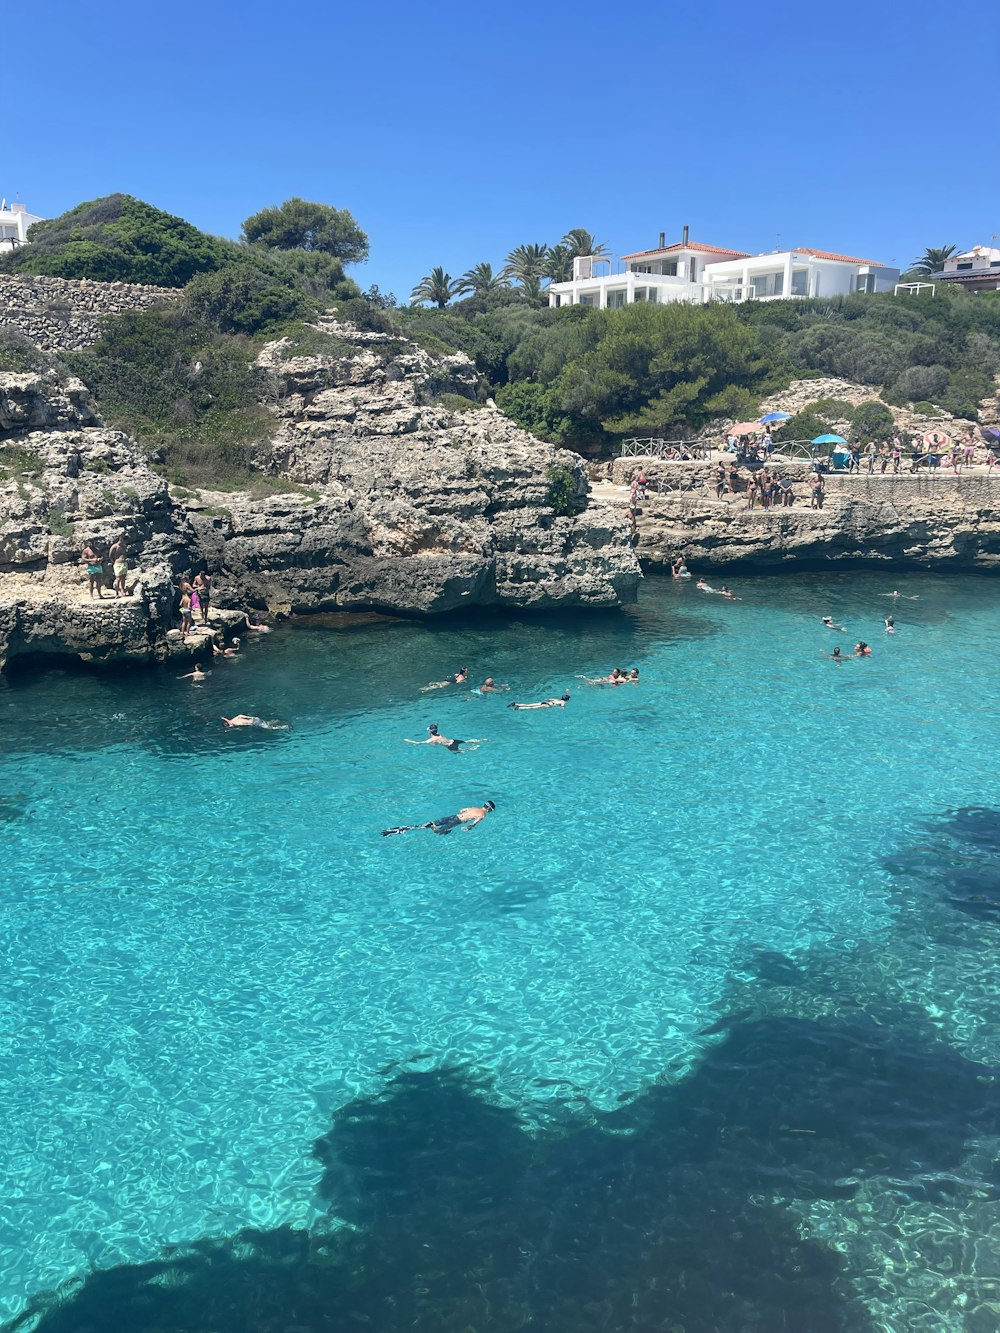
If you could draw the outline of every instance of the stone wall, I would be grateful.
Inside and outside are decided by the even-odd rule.
[[[127,311],[144,309],[178,295],[179,290],[119,282],[107,283],[32,275],[0,274],[0,330],[12,326],[45,350],[56,352],[78,349],[92,344],[99,337],[101,321],[106,317]]]

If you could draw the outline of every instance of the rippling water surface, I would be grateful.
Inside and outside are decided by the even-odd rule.
[[[1000,792],[998,788],[1000,583],[913,576],[893,608],[887,578],[858,575],[744,581],[738,603],[649,579],[638,608],[607,617],[292,625],[257,641],[194,687],[165,670],[100,676],[54,670],[0,679],[0,818],[5,866],[2,943],[0,1313],[46,1330],[415,1328],[453,1330],[991,1330],[1000,1326],[1000,981]],[[433,819],[489,797],[498,809],[474,831],[381,838],[381,828]],[[461,665],[512,685],[499,697],[456,687],[420,692]],[[434,721],[447,736],[486,738],[468,754],[405,745]],[[240,711],[288,720],[289,732],[224,732],[219,715]],[[638,665],[642,683],[610,689],[575,678]],[[571,688],[567,709],[513,713],[505,704],[549,697]],[[873,657],[835,665],[825,653],[869,640]],[[820,626],[825,613],[849,627],[839,636]]]

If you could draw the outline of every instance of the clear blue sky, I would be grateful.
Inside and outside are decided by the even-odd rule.
[[[661,229],[674,241],[688,222],[693,239],[755,252],[804,244],[905,266],[927,245],[988,243],[1000,226],[998,175],[1000,28],[982,4],[799,3],[597,4],[511,1],[505,5],[385,3],[381,0],[330,6],[176,1],[170,5],[52,0],[40,11],[16,2],[3,15],[4,110],[0,115],[0,191],[45,217],[113,191],[130,193],[214,233],[235,237],[248,214],[295,194],[349,209],[371,237],[371,258],[352,272],[363,287],[375,282],[402,297],[435,264],[457,276],[482,259],[500,266],[507,251],[521,242],[555,242],[571,227],[586,226],[616,254],[655,245]]]

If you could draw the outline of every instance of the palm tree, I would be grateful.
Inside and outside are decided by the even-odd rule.
[[[518,246],[507,255],[505,267],[502,271],[502,275],[519,283],[525,296],[531,299],[539,298],[541,280],[545,275],[546,262],[549,251],[546,244],[528,244]]]
[[[956,253],[957,249],[956,244],[940,247],[930,247],[925,250],[924,254],[915,260],[911,271],[918,274],[927,275],[941,271],[947,259]]]
[[[550,248],[546,262],[544,276],[552,282],[565,282],[572,280],[573,262],[573,254],[569,246],[562,243]]]
[[[465,273],[455,284],[455,295],[470,293],[478,298],[509,287],[509,283],[502,273],[495,274],[489,262],[481,262]]]
[[[607,251],[605,244],[597,242],[591,233],[583,228],[576,228],[569,231],[562,239],[562,244],[570,249],[571,257],[604,255]]]
[[[412,291],[410,303],[414,305],[428,301],[441,308],[445,307],[458,290],[458,283],[439,265],[433,269],[430,274],[422,278]]]

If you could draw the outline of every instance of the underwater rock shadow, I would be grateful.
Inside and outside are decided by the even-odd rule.
[[[568,1118],[561,1133],[529,1134],[515,1109],[490,1099],[488,1084],[459,1069],[401,1073],[379,1096],[359,1099],[340,1110],[314,1150],[324,1168],[321,1192],[344,1227],[304,1232],[285,1227],[195,1243],[156,1262],[91,1273],[53,1300],[40,1300],[9,1329],[37,1328],[38,1333],[227,1333],[375,1328],[381,1331],[543,1329],[550,1333],[674,1330],[689,1333],[875,1333],[872,1318],[844,1289],[840,1256],[797,1233],[798,1219],[768,1201],[771,1197],[837,1197],[852,1192],[861,1175],[926,1176],[958,1165],[967,1137],[1000,1130],[1000,1110],[990,1071],[943,1045],[871,1022],[777,1018],[735,1024],[685,1083],[651,1087],[629,1104],[582,1127]]]
[[[1000,922],[1000,811],[987,807],[961,807],[922,822],[921,827],[931,835],[931,839],[902,850],[884,863],[889,871],[919,884],[922,890],[944,899],[951,907],[982,922]]]

